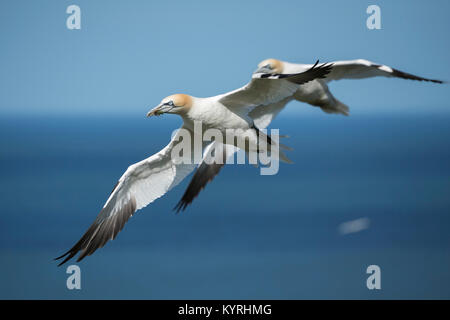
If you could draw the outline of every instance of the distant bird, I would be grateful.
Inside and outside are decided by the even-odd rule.
[[[190,132],[191,158],[195,153],[195,144],[194,140],[200,133],[202,137],[204,130],[214,128],[226,134],[226,130],[241,130],[243,134],[251,133],[247,151],[257,151],[260,146],[259,140],[263,134],[259,129],[259,125],[265,126],[263,111],[252,117],[252,111],[259,108],[270,107],[290,97],[298,90],[298,86],[318,78],[324,78],[332,69],[331,64],[324,64],[320,65],[316,64],[302,72],[293,74],[259,73],[254,74],[251,81],[245,87],[218,96],[203,98],[194,97],[184,94],[177,94],[167,97],[155,108],[149,111],[147,116],[166,114],[176,114],[181,116],[184,124],[181,128]],[[159,152],[144,160],[130,166],[121,177],[94,222],[77,243],[67,252],[55,260],[65,258],[59,265],[63,264],[80,252],[77,261],[81,260],[103,246],[110,240],[114,239],[134,212],[146,206],[163,195],[183,180],[197,165],[192,157],[188,163],[180,162],[172,158],[172,151],[184,141],[180,137],[181,129],[174,136],[168,145]],[[203,181],[208,181],[211,172],[205,172],[200,164],[198,177],[202,176]],[[215,141],[207,143],[203,141],[202,150],[209,148],[220,142]],[[201,121],[203,132],[195,132],[195,121]],[[214,153],[214,156],[226,157],[226,146],[223,153]],[[227,145],[234,150],[236,145]],[[182,202],[178,207],[184,207]],[[271,143],[269,139],[269,149]]]
[[[340,61],[331,62],[332,70],[327,74],[325,78],[318,78],[307,83],[297,86],[297,90],[293,94],[278,102],[265,106],[254,108],[248,115],[254,119],[260,129],[266,128],[291,100],[296,100],[310,104],[321,108],[324,112],[328,113],[349,115],[349,108],[333,96],[328,87],[327,83],[333,80],[346,79],[359,79],[379,76],[400,78],[421,81],[425,81],[437,83],[443,83],[443,81],[424,78],[407,73],[387,66],[374,63],[363,59],[358,60]],[[224,164],[214,163],[209,164],[205,161],[203,161],[194,175],[177,207],[178,210],[184,210],[207,184],[218,174]],[[264,74],[265,77],[269,74],[290,74],[303,72],[313,66],[309,64],[296,64],[274,59],[267,59],[258,64],[258,68],[253,74]],[[228,156],[237,150],[228,150]]]
[[[333,96],[328,87],[327,83],[333,80],[348,79],[360,79],[380,76],[438,83],[443,83],[443,81],[425,78],[414,75],[383,65],[362,59],[357,60],[339,61],[330,62],[333,64],[333,70],[323,79],[318,79],[298,87],[298,91],[293,95],[294,99],[303,102],[319,107],[326,113],[349,115],[349,108]],[[256,73],[263,73],[268,74],[272,73],[281,74],[286,74],[303,72],[311,67],[311,64],[299,64],[291,63],[275,59],[267,59],[259,63]]]

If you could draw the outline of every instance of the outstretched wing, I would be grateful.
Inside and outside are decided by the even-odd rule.
[[[129,218],[138,210],[146,206],[158,198],[162,196],[186,177],[196,166],[192,160],[190,163],[180,163],[179,159],[172,159],[172,153],[173,149],[187,137],[193,138],[194,134],[187,134],[189,131],[180,132],[186,128],[181,128],[174,136],[168,145],[159,152],[144,160],[130,166],[119,180],[117,184],[104,206],[91,226],[74,246],[64,254],[56,259],[66,258],[59,265],[63,264],[72,258],[80,251],[77,261],[81,260],[106,244],[109,240],[113,240],[122,229]],[[192,148],[194,144],[191,142],[191,154],[193,154]]]
[[[425,78],[404,72],[385,65],[378,64],[364,59],[357,59],[359,60],[337,61],[333,62],[333,68],[330,73],[326,76],[325,81],[328,81],[344,79],[360,79],[380,76],[389,77],[394,77],[412,80],[433,82],[436,83],[442,83],[444,81]],[[310,67],[312,65],[300,65],[304,68]]]
[[[315,65],[311,66],[308,70],[300,73],[290,74],[265,74],[261,73],[253,74],[252,79],[246,86],[223,95],[218,101],[233,111],[240,112],[243,108],[249,111],[257,106],[265,106],[279,101],[291,96],[298,90],[297,86],[319,78],[324,78],[332,69],[332,64],[326,64],[318,65],[318,60]]]

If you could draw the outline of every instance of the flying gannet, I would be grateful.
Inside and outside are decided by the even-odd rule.
[[[324,77],[333,69],[329,63],[320,65],[317,63],[306,70],[296,74],[257,73],[253,75],[251,80],[246,86],[228,93],[212,97],[202,98],[195,97],[184,94],[176,94],[164,98],[159,105],[148,112],[147,117],[165,114],[176,114],[182,117],[183,125],[165,148],[148,158],[130,166],[120,178],[96,219],[77,243],[68,251],[55,260],[65,258],[59,265],[63,264],[80,252],[77,261],[81,260],[106,244],[109,240],[113,240],[122,229],[129,218],[138,210],[146,206],[163,195],[183,180],[190,172],[194,170],[197,164],[193,158],[188,162],[179,162],[172,158],[172,151],[184,141],[185,135],[180,139],[182,129],[190,132],[191,158],[195,155],[195,141],[203,132],[195,132],[195,122],[199,120],[202,124],[202,130],[213,128],[223,132],[230,129],[240,129],[243,133],[252,132],[254,139],[249,145],[258,151],[261,133],[258,127],[261,123],[250,115],[252,110],[265,106],[270,106],[290,97],[298,90],[298,86],[315,79]],[[219,142],[206,142],[202,140],[202,151]],[[213,155],[219,156],[219,153]]]
[[[357,60],[337,61],[332,62],[333,66],[333,70],[323,79],[318,79],[298,87],[298,91],[294,95],[294,99],[319,107],[326,113],[331,113],[349,115],[349,108],[333,96],[329,90],[327,83],[333,80],[348,79],[360,79],[380,76],[438,83],[443,83],[443,81],[430,79],[421,77],[398,70],[385,65],[379,64],[363,59],[357,59]],[[258,68],[255,72],[268,74],[273,73],[282,74],[297,73],[302,72],[310,68],[311,64],[296,64],[274,59],[267,59],[258,64]]]
[[[328,113],[349,115],[349,108],[333,96],[329,90],[327,83],[333,80],[348,79],[359,79],[380,76],[401,78],[405,79],[438,83],[443,83],[443,81],[424,78],[407,73],[390,67],[385,65],[378,64],[362,59],[357,60],[341,61],[331,62],[333,67],[326,77],[316,79],[297,87],[298,89],[294,94],[278,102],[265,106],[261,106],[253,109],[249,114],[260,129],[266,128],[285,106],[289,102],[294,99],[298,101],[305,102],[321,108],[324,112]],[[207,184],[219,173],[224,163],[202,161],[199,166],[187,188],[182,198],[177,205],[177,210],[184,210]],[[296,64],[282,61],[275,59],[267,59],[259,63],[255,74],[289,74],[302,72],[309,69],[313,65],[307,64]],[[226,154],[230,155],[236,151],[228,149]]]

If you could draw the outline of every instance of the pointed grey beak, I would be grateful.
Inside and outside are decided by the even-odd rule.
[[[167,105],[160,105],[152,109],[148,112],[146,116],[149,117],[154,116],[158,116],[163,114],[171,110],[174,107]]]
[[[261,73],[265,74],[269,74],[273,73],[273,69],[272,71],[268,66],[263,66],[259,68],[254,71],[253,74],[261,74]]]
[[[150,117],[158,114],[157,113],[159,107],[155,107],[157,108],[152,109],[147,113],[146,117]]]

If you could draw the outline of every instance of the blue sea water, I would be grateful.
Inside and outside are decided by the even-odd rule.
[[[184,213],[176,215],[172,210],[184,191],[189,179],[133,217],[115,240],[78,264],[82,272],[82,290],[66,289],[66,267],[60,267],[52,260],[74,244],[94,219],[115,183],[127,166],[159,150],[167,143],[171,132],[181,124],[175,117],[148,119],[141,117],[4,117],[0,119],[0,260],[0,299],[47,299],[114,298],[151,299],[304,299],[450,298],[450,115],[356,115],[349,117],[319,115],[280,116],[272,125],[291,137],[284,143],[294,148],[288,155],[296,164],[281,164],[279,174],[272,176],[260,176],[258,169],[248,165],[228,165]],[[370,228],[357,233],[343,235],[338,232],[339,224],[363,217],[370,219]],[[366,268],[374,264],[381,267],[381,290],[368,290]]]

